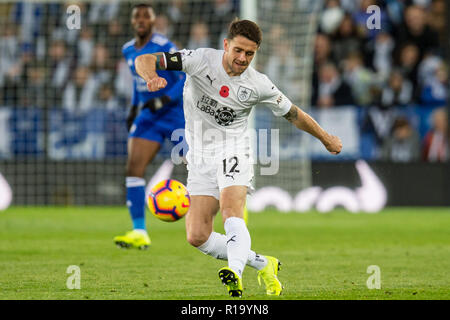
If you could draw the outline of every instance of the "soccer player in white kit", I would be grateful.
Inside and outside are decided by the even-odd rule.
[[[182,50],[173,54],[165,52],[138,56],[135,62],[137,73],[145,80],[150,91],[156,91],[166,87],[166,79],[158,77],[156,70],[183,70],[187,75],[184,91],[185,136],[190,150],[186,153],[188,173],[187,187],[191,197],[191,204],[186,219],[187,241],[204,253],[218,259],[228,260],[228,266],[219,270],[219,277],[228,290],[230,296],[242,296],[242,274],[246,264],[258,270],[258,280],[263,279],[267,295],[281,295],[282,286],[277,276],[280,264],[277,258],[258,254],[251,250],[251,238],[243,218],[243,213],[247,193],[252,190],[253,169],[250,148],[250,141],[247,131],[248,118],[251,109],[257,105],[270,108],[275,116],[283,116],[300,130],[304,130],[320,140],[330,153],[337,154],[341,151],[342,144],[339,138],[329,134],[320,127],[317,122],[290,101],[267,77],[249,66],[261,43],[262,35],[260,28],[254,22],[247,20],[235,20],[230,25],[227,37],[224,41],[224,50],[205,48],[194,50]],[[223,219],[225,235],[213,231],[214,217],[219,208]]]

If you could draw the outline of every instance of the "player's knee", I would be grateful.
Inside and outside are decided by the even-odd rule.
[[[209,234],[207,232],[197,231],[189,231],[191,232],[187,232],[187,240],[189,244],[195,247],[198,247],[205,243],[208,239],[209,238]]]

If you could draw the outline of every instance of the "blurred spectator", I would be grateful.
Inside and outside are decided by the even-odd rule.
[[[99,83],[96,80],[92,75],[88,67],[80,66],[75,71],[74,75],[74,79],[69,82],[66,87],[63,94],[63,108],[70,111],[74,112],[87,111],[94,107],[95,97]]]
[[[20,46],[16,34],[16,27],[10,24],[5,26],[5,27],[0,38],[0,84],[2,101],[0,101],[3,104],[13,104],[17,102],[16,89],[16,84],[19,79],[20,71],[20,66],[17,57],[20,56]]]
[[[24,106],[39,107],[43,107],[46,105],[45,84],[46,77],[45,70],[45,66],[38,64],[33,64],[27,68],[25,81],[21,93],[21,102]]]
[[[187,48],[192,49],[205,48],[210,47],[210,42],[208,26],[203,22],[196,22],[191,26],[189,39],[188,43]]]
[[[446,108],[439,108],[433,112],[432,117],[432,127],[426,135],[424,139],[422,154],[424,160],[428,162],[444,162],[448,161],[450,157],[450,153],[448,125],[448,114]]]
[[[343,18],[339,26],[335,33],[331,37],[333,44],[332,52],[334,61],[342,61],[351,53],[356,52],[361,50],[361,45],[360,40],[358,37],[356,28],[350,15],[346,14]]]
[[[185,2],[182,0],[171,0],[167,10],[167,13],[168,17],[172,24],[176,24],[180,23],[183,19],[184,13],[184,6]]]
[[[104,83],[100,88],[98,92],[98,98],[96,102],[95,101],[95,106],[100,107],[102,107],[110,111],[116,110],[118,109],[120,105],[118,99],[115,97],[113,89],[111,85],[107,83]]]
[[[373,72],[364,66],[362,57],[359,52],[352,52],[344,61],[344,72],[343,77],[348,85],[351,87],[353,97],[358,105],[366,106],[372,103],[371,88],[375,83],[375,76]]]
[[[332,46],[330,38],[325,34],[321,33],[317,33],[315,37],[314,46],[314,61],[312,75],[312,87],[317,89],[319,80],[319,68],[323,65],[327,63],[332,60]],[[313,96],[312,100],[313,106],[316,100]],[[274,46],[276,46],[276,41]]]
[[[118,63],[117,58],[121,56],[122,48],[123,44],[126,40],[127,36],[124,32],[123,27],[118,20],[114,19],[115,20],[110,21],[108,25],[107,36],[106,35],[107,43],[107,48],[111,59],[117,60],[112,62],[114,65]]]
[[[386,4],[386,11],[389,18],[389,19],[394,26],[397,27],[403,22],[403,14],[405,6],[405,1],[401,0],[385,0]]]
[[[214,0],[213,2],[212,13],[208,21],[211,40],[212,46],[216,48],[222,48],[222,42],[224,37],[225,39],[228,26],[237,15],[237,13],[231,0]]]
[[[421,93],[421,101],[423,105],[430,106],[434,106],[445,105],[447,102],[449,85],[448,76],[448,70],[447,66],[442,62],[435,70],[432,76],[426,79]]]
[[[391,132],[391,136],[384,141],[381,151],[381,159],[384,160],[396,162],[408,162],[420,160],[420,142],[419,135],[411,125],[407,118],[399,117],[394,122]]]
[[[258,64],[263,67],[267,65],[269,58],[274,55],[280,39],[288,39],[286,28],[279,23],[274,23],[270,25],[267,34],[264,39],[268,54],[263,54],[258,56]]]
[[[417,73],[419,87],[422,88],[425,83],[427,81],[435,76],[435,71],[443,62],[442,58],[438,56],[430,54],[429,54],[424,57],[424,58],[420,63],[418,67],[418,75]]]
[[[279,41],[278,45],[274,48],[275,52],[270,57],[265,68],[264,72],[273,82],[277,84],[277,87],[293,100],[299,99],[301,93],[299,89],[299,69],[298,60],[288,40]]]
[[[335,106],[348,105],[353,105],[354,101],[351,89],[342,79],[336,67],[333,63],[326,63],[319,68],[319,78],[318,85],[315,89],[314,87],[312,96],[313,102],[312,104],[321,108],[327,108]]]
[[[394,48],[395,44],[394,40],[388,33],[384,32],[380,32],[376,37],[375,42],[373,53],[373,58],[371,62],[374,69],[378,74],[381,80],[387,80],[393,63],[392,55]]]
[[[327,35],[319,33],[316,36],[314,46],[314,60],[315,66],[319,66],[327,62],[331,59],[332,47],[332,45],[330,39]]]
[[[425,9],[418,5],[411,5],[405,9],[405,15],[404,13],[405,20],[403,25],[397,30],[395,38],[396,38],[399,48],[403,47],[405,43],[412,43],[416,45],[419,51],[419,59],[422,59],[425,54],[430,51],[435,51],[439,46],[439,42],[438,35],[435,31],[431,29],[427,22]]]
[[[444,0],[433,0],[430,6],[430,10],[427,13],[427,20],[429,24],[431,29],[437,33],[439,38],[439,43],[445,43],[447,35],[446,28],[447,28],[446,13],[446,4]]]
[[[172,29],[170,25],[170,22],[167,16],[163,14],[160,14],[155,17],[154,27],[153,28],[153,32],[161,34],[167,37],[171,37],[173,33]]]
[[[69,73],[72,61],[71,62],[71,57],[67,53],[67,48],[64,41],[58,40],[53,42],[50,46],[49,51],[49,60],[48,62],[50,71],[49,73],[51,85],[56,88],[60,88],[64,87],[69,76]]]
[[[404,77],[401,71],[397,70],[393,70],[390,75],[389,79],[382,91],[381,102],[382,107],[389,108],[399,106],[403,106],[411,102],[413,94],[413,88],[412,84],[408,79]]]
[[[326,3],[321,15],[319,25],[321,31],[327,34],[333,34],[339,27],[344,17],[344,10],[340,6],[339,0],[326,0]]]
[[[187,2],[183,0],[171,0],[169,4],[165,13],[168,18],[173,30],[171,36],[183,44],[180,48],[185,46],[188,40],[188,35],[185,31],[189,26],[190,22],[189,19],[191,16],[189,12],[189,6]],[[199,19],[203,17],[196,17]]]
[[[420,53],[419,49],[415,44],[411,43],[405,43],[402,47],[399,53],[398,61],[397,65],[398,69],[402,72],[405,78],[406,78],[412,83],[414,92],[415,94],[418,87],[418,80],[417,75],[420,58]]]
[[[107,82],[112,81],[113,75],[114,70],[115,72],[115,68],[114,61],[110,57],[109,50],[105,45],[101,43],[96,43],[94,50],[92,63],[90,67],[92,71],[92,74],[100,84]]]
[[[128,65],[126,61],[122,58],[119,62],[116,68],[116,77],[114,81],[114,86],[116,95],[121,103],[127,106],[131,103],[133,88],[133,78]]]
[[[92,59],[94,47],[94,41],[91,29],[87,27],[85,27],[81,29],[80,37],[77,44],[78,50],[78,65],[83,66],[87,66],[91,64],[92,63]]]
[[[110,0],[107,2],[99,1],[95,1],[91,3],[88,15],[88,20],[90,24],[102,24],[106,25],[109,21],[114,20],[117,16],[119,9],[120,0]]]
[[[42,24],[44,19],[43,10],[43,5],[42,3],[27,1],[19,1],[15,3],[12,13],[13,19],[12,19],[15,24],[20,27],[20,36],[19,38],[21,42],[30,44],[34,42],[35,38],[40,34]]]

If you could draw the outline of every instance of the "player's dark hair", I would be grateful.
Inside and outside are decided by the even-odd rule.
[[[228,30],[228,34],[227,38],[231,40],[237,36],[242,36],[256,43],[259,47],[262,41],[262,32],[259,26],[255,23],[249,20],[240,20],[237,18],[232,21],[230,25]]]
[[[152,5],[148,3],[136,3],[138,4],[134,4],[132,7],[132,10],[136,8],[148,8],[153,9]]]

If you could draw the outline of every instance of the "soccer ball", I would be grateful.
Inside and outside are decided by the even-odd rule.
[[[168,222],[172,222],[181,219],[188,211],[190,204],[190,197],[186,187],[181,182],[171,179],[158,182],[151,190],[147,202],[150,212],[159,219]]]

